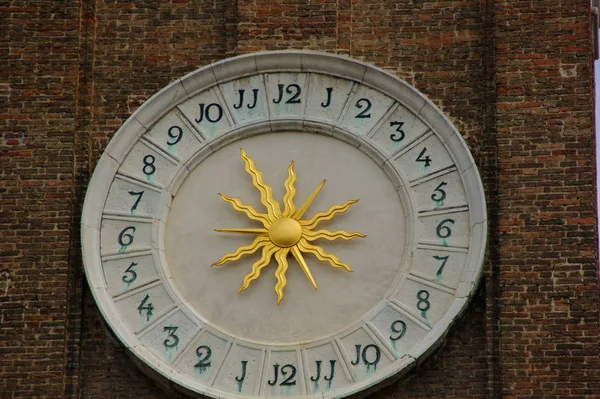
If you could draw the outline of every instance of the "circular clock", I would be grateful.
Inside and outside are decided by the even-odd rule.
[[[258,53],[214,63],[173,82],[146,102],[122,126],[107,147],[90,181],[82,217],[82,240],[85,271],[96,302],[110,328],[146,372],[189,393],[219,398],[332,398],[356,394],[392,376],[399,376],[417,365],[439,345],[454,320],[464,310],[480,276],[485,247],[486,227],[484,194],[477,169],[462,138],[445,116],[423,95],[398,78],[372,66],[346,58],[314,52],[288,51]]]

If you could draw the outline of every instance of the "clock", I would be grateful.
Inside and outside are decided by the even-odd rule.
[[[82,215],[82,245],[86,276],[98,306],[108,325],[140,367],[150,375],[192,395],[219,398],[331,398],[363,393],[378,383],[411,370],[438,347],[455,319],[464,311],[481,275],[487,225],[483,190],[477,168],[461,136],[441,111],[409,84],[373,66],[347,58],[317,52],[287,51],[257,53],[220,61],[178,79],[149,99],[125,122],[107,146],[90,181]]]

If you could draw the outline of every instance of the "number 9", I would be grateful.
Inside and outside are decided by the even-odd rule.
[[[183,135],[183,131],[181,127],[174,125],[175,126],[171,126],[168,130],[168,137],[175,140],[171,142],[169,139],[167,142],[168,145],[174,145],[178,143],[181,139]],[[177,130],[177,134],[173,134],[173,130]]]
[[[398,336],[394,337],[393,335],[390,335],[390,340],[395,341],[396,341],[400,339],[405,335],[407,328],[407,326],[405,322],[401,320],[396,320],[391,324],[391,328],[392,332],[397,333],[398,333]],[[398,330],[398,326],[399,324],[400,328]]]

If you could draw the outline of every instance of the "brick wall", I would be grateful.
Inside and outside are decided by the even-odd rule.
[[[348,0],[164,1],[83,0],[63,3],[50,1],[0,3],[0,398],[175,398],[184,396],[157,385],[138,370],[104,324],[84,281],[80,254],[79,217],[89,174],[113,133],[144,100],[176,78],[216,60],[253,51],[292,48],[318,50],[351,56],[382,67],[416,86],[449,115],[467,141],[480,168],[487,194],[490,225],[484,278],[470,308],[449,335],[444,346],[413,374],[375,394],[371,398],[599,397],[600,366],[595,205],[591,28],[588,0],[519,1],[515,0],[417,1]]]

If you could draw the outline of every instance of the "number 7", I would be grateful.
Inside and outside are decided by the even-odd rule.
[[[137,192],[131,191],[130,191],[127,193],[134,196],[137,195],[138,197],[131,209],[130,211],[132,211],[136,210],[139,203],[144,193],[144,191]]]
[[[435,255],[432,257],[437,260],[441,260],[442,262],[436,274],[436,276],[440,277],[442,274],[444,268],[449,257],[449,255],[443,256],[439,256]]]

